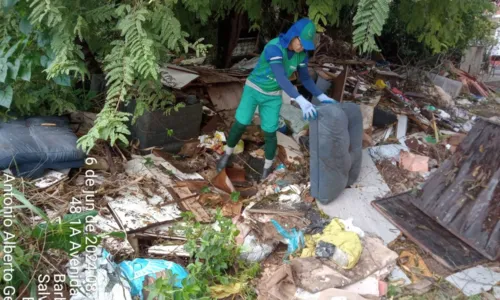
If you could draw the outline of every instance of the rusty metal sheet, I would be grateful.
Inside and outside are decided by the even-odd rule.
[[[412,200],[413,204],[472,247],[489,259],[494,261],[500,257],[500,125],[480,119],[459,146],[453,156],[442,165],[427,181],[418,195]]]

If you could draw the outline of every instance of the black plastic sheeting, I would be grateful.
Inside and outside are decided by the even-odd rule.
[[[317,120],[311,121],[309,139],[311,187],[311,195],[323,204],[329,203],[338,197],[346,187],[353,184],[359,176],[361,167],[362,153],[362,144],[363,128],[361,112],[359,106],[353,103],[337,103],[333,104],[321,104],[317,106],[318,116]]]
[[[70,129],[68,119],[63,117],[34,117],[30,118],[14,120],[0,123],[0,170],[10,169],[15,176],[19,176],[31,178],[38,178],[42,176],[47,169],[57,170],[71,168],[78,168],[84,166],[85,153],[81,150],[77,148],[77,137]]]

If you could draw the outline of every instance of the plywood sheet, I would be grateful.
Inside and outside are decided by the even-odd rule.
[[[413,205],[411,202],[412,195],[408,193],[375,201],[373,202],[373,206],[396,226],[410,239],[431,255],[435,259],[452,271],[462,270],[471,266],[479,264],[487,260],[481,254],[456,237]]]
[[[459,146],[453,156],[442,165],[426,182],[418,196],[412,199],[413,204],[465,242],[491,260],[500,259],[500,125],[480,119]]]
[[[209,86],[207,89],[210,99],[214,105],[216,110],[218,111],[233,110],[237,108],[240,102],[241,97],[243,92],[243,83],[227,83],[225,84],[220,84]]]

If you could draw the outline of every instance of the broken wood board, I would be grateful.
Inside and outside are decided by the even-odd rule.
[[[200,76],[197,73],[191,70],[174,65],[169,64],[164,68],[160,69],[161,75],[161,81],[163,85],[176,89],[181,89],[183,88],[194,80]]]
[[[196,80],[204,84],[229,83],[234,82],[242,82],[240,79],[229,75],[225,73],[221,70],[216,70],[203,67],[190,67],[191,70],[194,71],[199,74],[199,78]]]
[[[241,96],[243,92],[243,83],[228,83],[226,84],[220,84],[209,86],[207,89],[211,102],[213,103],[216,111],[231,110],[237,109],[240,102]]]
[[[292,138],[278,131],[277,134],[278,146],[281,146],[285,153],[279,153],[280,158],[284,163],[291,164],[299,164],[303,161],[304,157],[300,147],[298,143]]]
[[[102,212],[107,210],[101,210],[100,214],[95,216],[92,221],[97,229],[97,232],[102,233],[121,232],[123,230],[116,221],[109,213],[106,215]],[[113,254],[119,253],[123,253],[130,254],[136,252],[130,243],[127,239],[118,238],[111,236],[107,236],[102,239],[103,246]]]
[[[190,257],[189,253],[188,252],[184,250],[184,245],[157,245],[150,247],[148,250],[148,254],[153,255],[163,255],[161,256],[169,255],[183,257]]]
[[[163,171],[159,168],[160,164],[165,161],[163,158],[151,154],[144,156],[133,155],[131,160],[128,161],[125,166],[125,171],[127,175],[136,177],[143,176],[147,178],[151,178],[156,180],[165,186],[172,186],[174,183],[170,176]]]
[[[194,197],[189,199],[182,201],[181,205],[188,211],[192,212],[194,214],[195,218],[198,222],[207,223],[208,223],[212,222],[212,218],[203,207],[197,200],[198,199]]]
[[[141,231],[153,226],[159,225],[163,223],[174,222],[181,219],[181,212],[178,208],[172,196],[165,187],[159,186],[157,191],[148,191],[152,196],[146,196],[137,185],[132,185],[123,190],[119,191],[119,196],[108,201],[108,205],[118,220],[123,229],[129,233]]]
[[[487,261],[481,254],[466,244],[413,205],[411,199],[413,197],[409,192],[392,197],[374,201],[373,203],[374,207],[395,225],[411,240],[431,255],[432,257],[452,271],[458,271]]]
[[[186,211],[190,211],[195,217],[198,222],[202,222],[206,223],[211,222],[212,218],[205,209],[199,202],[198,199],[199,197],[195,194],[191,193],[188,187],[176,187],[172,189],[175,191],[177,200],[180,204]]]
[[[170,174],[174,176],[179,180],[181,181],[198,180],[205,180],[202,176],[197,173],[184,173],[179,170],[176,168],[170,163],[166,161],[160,163],[161,166]]]
[[[233,185],[226,172],[226,169],[223,169],[212,181],[213,186],[229,194],[235,191],[234,185]]]
[[[373,125],[373,121],[374,111],[381,98],[380,94],[375,96],[370,98],[360,104],[360,108],[363,118],[363,130],[366,132],[371,133],[371,130]]]
[[[399,230],[374,208],[370,205],[371,201],[384,196],[391,192],[369,154],[368,149],[363,150],[361,169],[360,175],[357,181],[351,187],[344,190],[337,199],[326,205],[317,203],[321,210],[331,217],[337,217],[343,219],[353,218],[354,224],[366,232],[371,232],[381,237],[386,245],[391,242],[400,234]]]
[[[438,170],[431,174],[417,197],[411,198],[413,204],[458,237],[489,259],[494,260],[500,258],[500,125],[479,118],[472,129],[459,146],[451,158],[444,162]]]
[[[340,75],[333,79],[333,86],[331,94],[332,98],[339,102],[342,102],[347,78],[349,76],[350,66],[346,65]]]

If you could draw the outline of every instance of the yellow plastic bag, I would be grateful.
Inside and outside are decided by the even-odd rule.
[[[385,82],[382,80],[380,79],[376,81],[375,86],[378,88],[376,89],[382,90],[386,88],[387,86]]]
[[[240,140],[235,147],[234,150],[233,154],[237,155],[238,154],[243,153],[244,149],[244,144],[243,140]]]
[[[316,245],[321,241],[335,245],[339,249],[343,251],[348,257],[348,263],[345,269],[352,269],[358,262],[362,252],[362,245],[359,237],[356,233],[345,231],[344,226],[338,219],[333,219],[330,224],[326,226],[321,234],[309,235],[305,236],[306,248],[303,249],[301,257],[311,257],[315,255]]]
[[[210,287],[211,297],[217,299],[223,299],[231,296],[240,293],[242,289],[242,284],[238,282],[228,286],[220,285]]]

